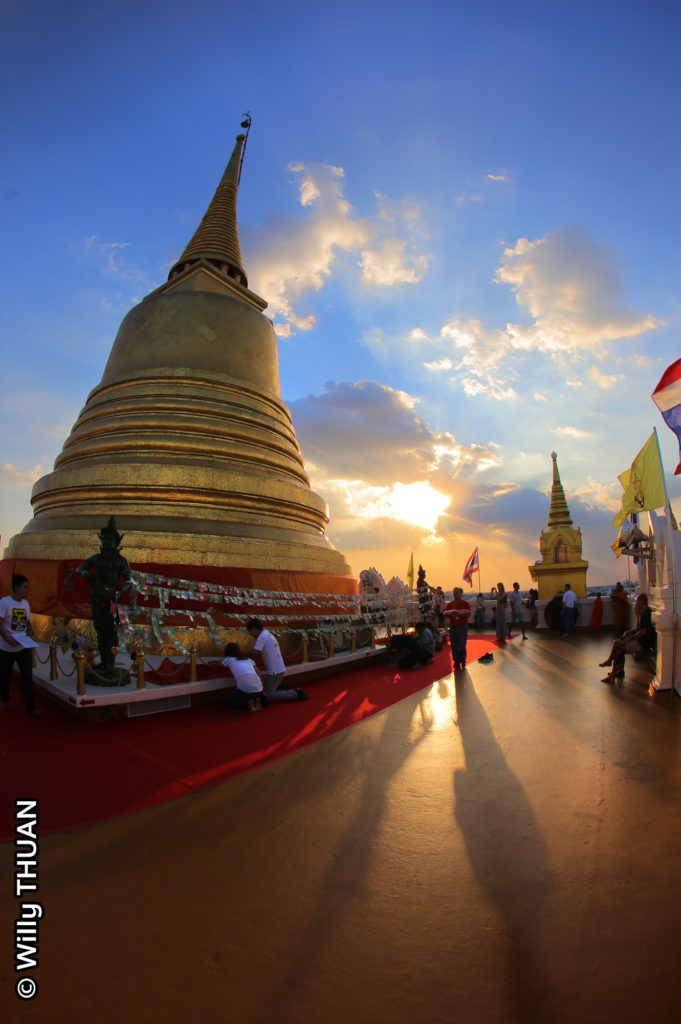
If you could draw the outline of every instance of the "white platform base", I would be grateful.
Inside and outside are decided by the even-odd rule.
[[[57,701],[68,705],[78,711],[100,708],[117,708],[119,712],[130,717],[138,715],[190,707],[193,697],[231,688],[234,684],[233,679],[222,675],[194,682],[170,683],[166,685],[147,682],[139,689],[135,677],[127,687],[89,686],[85,695],[78,694],[75,664],[70,652],[57,651],[57,680],[50,679],[49,647],[42,643],[36,651],[36,664],[33,673],[35,685]],[[359,667],[359,663],[379,659],[386,654],[385,648],[361,649],[353,654],[344,654],[329,658],[287,667],[286,680],[290,686],[302,686],[312,677],[331,674],[353,667]],[[161,656],[150,656],[145,659],[148,667],[157,669],[164,660],[176,660],[178,664],[184,664],[187,659],[174,659]],[[116,662],[119,667],[128,667],[128,663]]]

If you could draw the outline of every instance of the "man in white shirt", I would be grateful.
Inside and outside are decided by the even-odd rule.
[[[43,714],[35,707],[33,690],[31,646],[36,646],[31,642],[26,646],[26,638],[32,639],[32,630],[30,622],[30,608],[28,600],[29,584],[28,578],[21,574],[12,574],[12,594],[0,599],[0,701],[3,708],[7,709],[10,705],[10,678],[15,662],[19,671],[23,697],[27,713],[31,715]]]
[[[509,603],[511,607],[511,624],[518,622],[522,632],[522,640],[527,639],[525,630],[523,604],[518,582],[513,582],[513,589],[509,594]],[[509,636],[511,633],[511,627],[509,624]]]
[[[569,583],[566,583],[562,599],[564,618],[565,631],[564,636],[569,636],[572,632],[574,627],[575,613],[577,598]]]
[[[263,681],[264,689],[268,702],[287,702],[295,700],[303,701],[309,700],[309,696],[300,688],[279,690],[279,686],[283,680],[286,670],[278,643],[274,635],[264,628],[262,621],[256,618],[251,618],[246,625],[246,630],[255,640],[253,652],[261,658],[264,665]]]

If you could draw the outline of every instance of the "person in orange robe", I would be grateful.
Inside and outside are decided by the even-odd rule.
[[[621,582],[618,582],[610,595],[613,605],[613,626],[615,630],[623,630],[627,628],[629,615],[629,603],[627,595]]]
[[[600,631],[602,627],[603,603],[600,593],[596,595],[588,628],[594,631]]]

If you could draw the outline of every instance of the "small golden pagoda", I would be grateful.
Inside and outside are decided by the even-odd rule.
[[[547,529],[541,533],[540,542],[541,561],[528,567],[531,578],[538,584],[539,600],[549,600],[569,582],[577,597],[586,597],[586,573],[589,562],[582,560],[582,540],[581,529],[572,527],[572,520],[566,500],[557,465],[557,453],[551,452],[553,464],[553,477]]]
[[[124,554],[135,568],[203,580],[219,569],[219,582],[270,590],[349,594],[358,592],[347,562],[324,535],[328,520],[326,501],[311,490],[288,410],[281,399],[276,335],[271,321],[262,313],[268,303],[249,289],[238,237],[236,207],[245,135],[239,135],[225,172],[202,221],[164,283],[135,306],[123,319],[99,385],[91,392],[51,472],[35,483],[31,500],[35,516],[6,548],[2,576],[18,570],[30,576],[34,610],[56,611],[64,572],[49,573],[50,567],[72,565],[93,552],[98,531],[112,513],[125,537]]]

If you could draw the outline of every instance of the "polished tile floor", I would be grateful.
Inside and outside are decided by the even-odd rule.
[[[0,1003],[10,1006],[6,1020],[105,1023],[122,1021],[341,1024],[478,1024],[611,1024],[668,1024],[681,1018],[681,699],[653,702],[639,668],[613,689],[599,682],[611,636],[562,638],[532,633],[526,642],[516,639],[488,665],[478,664],[311,748],[202,793],[102,824],[43,838],[40,851],[40,898],[46,908],[40,935],[39,995],[23,1006],[15,996],[10,937],[16,902],[3,892]],[[1,848],[3,878],[11,875],[12,845]]]

